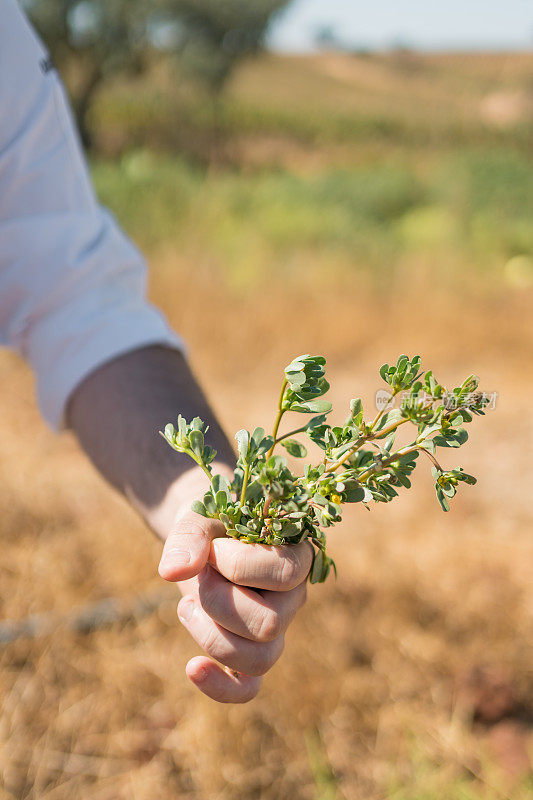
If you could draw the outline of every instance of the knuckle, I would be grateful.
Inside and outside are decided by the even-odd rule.
[[[258,644],[256,645],[248,667],[248,673],[254,676],[259,676],[265,674],[270,668],[274,662],[272,658],[267,645]]]
[[[207,531],[207,527],[204,523],[193,520],[186,520],[184,519],[179,521],[175,524],[172,532],[169,537],[173,537],[174,542],[184,535],[194,535],[206,537],[208,535]]]
[[[282,624],[281,619],[278,613],[270,609],[261,609],[254,620],[253,631],[255,638],[261,642],[269,642],[277,638],[282,632]]]
[[[285,586],[293,586],[298,584],[299,580],[299,566],[297,560],[292,556],[286,556],[281,561],[279,569],[279,579],[281,584]]]
[[[241,584],[244,582],[244,578],[246,574],[246,558],[245,551],[241,551],[232,554],[229,559],[229,563],[227,569],[226,576],[232,583]]]
[[[217,630],[215,629],[209,629],[204,636],[202,640],[201,645],[205,652],[218,660],[223,656],[223,649],[221,640]]]
[[[307,599],[307,581],[304,579],[288,593],[291,599],[291,616],[294,616],[297,612],[305,603]]]
[[[283,642],[280,636],[277,640],[267,643],[255,643],[253,650],[253,654],[248,667],[248,673],[255,676],[259,676],[264,674],[270,669],[280,656],[283,648]]]
[[[202,609],[211,617],[219,605],[219,600],[218,591],[212,580],[207,576],[202,578],[201,582],[199,584],[199,590],[198,595]]]

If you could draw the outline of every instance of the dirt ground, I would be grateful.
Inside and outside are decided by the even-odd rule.
[[[197,693],[184,676],[185,661],[199,650],[176,621],[174,587],[156,614],[84,635],[62,630],[44,638],[1,645],[0,796],[4,800],[117,800],[183,800],[272,800],[508,798],[526,800],[532,789],[529,756],[532,748],[533,682],[531,656],[533,611],[530,454],[533,447],[531,293],[502,288],[435,291],[431,274],[422,270],[414,281],[397,275],[392,285],[372,288],[351,277],[333,287],[263,286],[252,296],[233,295],[199,272],[177,283],[185,268],[166,255],[155,264],[152,292],[189,343],[192,361],[227,429],[269,424],[283,366],[300,351],[326,354],[336,414],[342,419],[350,397],[361,395],[371,410],[379,365],[403,352],[419,353],[442,381],[453,383],[475,370],[487,390],[499,392],[496,409],[471,425],[471,440],[460,452],[450,451],[445,462],[478,475],[478,486],[464,488],[447,516],[436,505],[430,477],[422,467],[413,489],[388,506],[349,510],[341,530],[330,533],[330,547],[339,567],[339,579],[310,589],[309,601],[288,633],[285,654],[265,680],[260,697],[245,707],[220,707]],[[103,597],[131,598],[161,585],[155,571],[161,547],[126,506],[96,475],[68,433],[54,437],[37,417],[29,370],[13,354],[0,354],[0,611],[5,620],[46,611],[65,613]],[[202,314],[194,300],[202,290]]]

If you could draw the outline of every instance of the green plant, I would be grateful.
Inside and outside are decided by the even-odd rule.
[[[449,511],[449,500],[455,495],[459,483],[475,484],[476,480],[460,468],[445,470],[434,455],[438,447],[451,448],[460,446],[469,438],[463,424],[471,422],[474,415],[483,415],[490,398],[478,389],[478,378],[472,374],[460,386],[449,391],[436,380],[431,371],[422,372],[420,355],[413,358],[401,355],[394,366],[383,364],[379,373],[389,388],[384,397],[384,405],[371,422],[365,421],[361,398],[350,400],[350,413],[343,425],[328,425],[325,418],[333,406],[322,397],[330,390],[325,375],[325,359],[321,356],[302,355],[286,366],[272,435],[258,427],[251,433],[243,429],[236,434],[238,457],[233,480],[212,473],[211,465],[217,453],[205,443],[206,425],[197,417],[188,424],[180,414],[175,428],[170,422],[161,433],[172,448],[191,457],[206,473],[211,484],[202,501],[195,501],[191,508],[201,515],[222,520],[229,536],[248,542],[270,545],[293,544],[309,539],[316,547],[310,575],[311,583],[324,581],[334,563],[326,553],[325,529],[340,521],[343,503],[389,502],[398,495],[398,489],[411,487],[410,477],[420,452],[431,462],[437,498],[444,511]],[[278,444],[294,457],[306,458],[307,448],[293,437],[303,433],[324,452],[322,459],[317,465],[306,465],[303,475],[294,475],[283,456],[273,453]],[[281,419],[289,412],[315,415],[309,421],[285,434],[279,435]],[[417,429],[413,440],[395,449],[395,438],[399,428],[409,423]],[[403,400],[398,408],[390,408],[397,395]]]

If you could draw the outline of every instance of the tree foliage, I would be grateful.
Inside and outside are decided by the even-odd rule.
[[[179,21],[176,49],[182,64],[194,77],[201,80],[216,94],[223,88],[237,63],[243,58],[257,53],[264,43],[266,34],[273,19],[291,0],[196,0],[170,0],[166,4],[172,19]]]
[[[260,50],[272,18],[291,0],[175,0],[25,0],[25,8],[48,48],[55,64],[61,71],[74,65],[78,80],[72,99],[83,141],[87,146],[92,143],[86,117],[94,94],[103,81],[116,74],[137,74],[145,70],[150,62],[150,54],[163,52],[176,60],[182,71],[205,85],[215,97],[221,92],[235,66],[242,58],[255,54]]]

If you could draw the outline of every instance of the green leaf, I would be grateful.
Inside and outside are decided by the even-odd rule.
[[[266,462],[267,468],[274,470],[277,472],[283,468],[287,466],[287,462],[285,458],[277,454],[273,454],[275,455],[270,456]]]
[[[235,435],[235,438],[237,442],[237,446],[240,457],[244,460],[247,458],[250,440],[250,435],[248,431],[244,429],[240,429]]]
[[[287,366],[284,371],[286,376],[299,373],[305,371],[306,364],[301,360],[296,359]]]
[[[272,448],[274,442],[274,438],[270,435],[263,438],[257,450],[257,455],[262,455]]]
[[[192,502],[191,507],[192,511],[196,513],[205,517],[209,516],[205,507],[203,503],[197,500]]]
[[[204,445],[203,454],[202,458],[203,458],[204,465],[209,465],[215,458],[218,452],[212,448],[208,445]]]
[[[286,439],[280,442],[280,443],[288,452],[291,456],[299,458],[303,458],[307,456],[307,451],[305,447],[300,443],[293,439]]]
[[[238,533],[246,536],[250,534],[251,532],[248,528],[242,525],[243,524],[235,523],[235,528]]]
[[[324,568],[324,556],[322,550],[315,550],[315,553],[309,577],[311,584],[322,582],[323,578]]]
[[[394,444],[396,433],[396,431],[393,431],[385,441],[383,448],[384,451],[387,455],[391,453],[393,444]]]
[[[421,425],[420,428],[420,432],[417,440],[425,439],[435,433],[441,430],[441,426],[440,422],[435,424],[432,424],[425,427]]]
[[[355,486],[357,487],[347,489],[344,493],[347,503],[354,503],[363,501],[365,497],[365,489],[361,486]]]
[[[434,437],[433,440],[434,444],[439,447],[451,448],[455,448],[459,447],[467,441],[468,437],[468,432],[463,428],[461,428],[456,431],[451,432],[449,431]]]
[[[411,486],[411,482],[407,476],[402,473],[398,473],[397,478],[400,484],[404,486],[406,488],[410,488]]]
[[[450,474],[457,480],[464,482],[470,485],[473,485],[477,483],[477,479],[473,476],[469,474],[464,472],[462,468],[458,469],[451,470]]]
[[[229,480],[223,475],[215,474],[212,478],[212,482],[213,490],[217,493],[221,491],[225,492],[228,498],[231,498],[231,488]]]
[[[332,408],[332,404],[328,401],[320,399],[319,399],[300,402],[296,401],[290,404],[290,410],[293,411],[303,413],[329,413]]]
[[[286,373],[287,379],[292,388],[297,390],[306,383],[307,379],[305,374],[302,370],[302,372],[292,372]]]
[[[401,420],[402,418],[402,414],[401,409],[392,409],[384,414],[379,420],[374,429],[378,432],[384,428]]]
[[[251,438],[253,445],[256,450],[260,447],[262,441],[263,441],[265,433],[264,429],[261,427],[256,427],[253,432]]]
[[[215,498],[216,506],[219,511],[223,511],[227,508],[228,502],[228,496],[226,492],[221,490],[216,493]]]
[[[363,420],[363,411],[362,400],[359,398],[350,400],[350,414],[354,424],[357,426],[360,426]]]
[[[389,369],[390,369],[389,364],[385,363],[380,367],[379,371],[381,378],[387,382],[388,382],[387,377],[388,379],[388,375]]]
[[[165,427],[164,431],[164,435],[167,440],[174,441],[176,431],[175,430],[174,426],[170,423],[168,423]]]
[[[204,445],[204,434],[200,430],[194,429],[189,432],[189,439],[191,447],[194,453],[201,459],[203,451]]]
[[[309,431],[313,428],[318,427],[322,425],[326,422],[326,416],[327,415],[323,414],[312,418],[306,425],[306,430]]]
[[[437,498],[442,508],[445,512],[449,512],[450,508],[448,501],[446,497],[442,491],[440,486],[436,486],[436,492]]]
[[[213,517],[217,515],[218,510],[217,505],[211,491],[208,491],[203,498],[203,503],[209,516]]]
[[[301,531],[301,523],[300,525],[292,521],[284,519],[281,524],[282,526],[282,533],[285,538],[292,538],[299,535]]]
[[[187,424],[185,419],[180,415],[178,415],[178,417],[177,421],[178,425],[179,437],[182,438],[186,437],[187,433]]]
[[[403,377],[406,371],[409,360],[407,355],[401,355],[398,359],[396,367],[397,372],[399,378]]]

